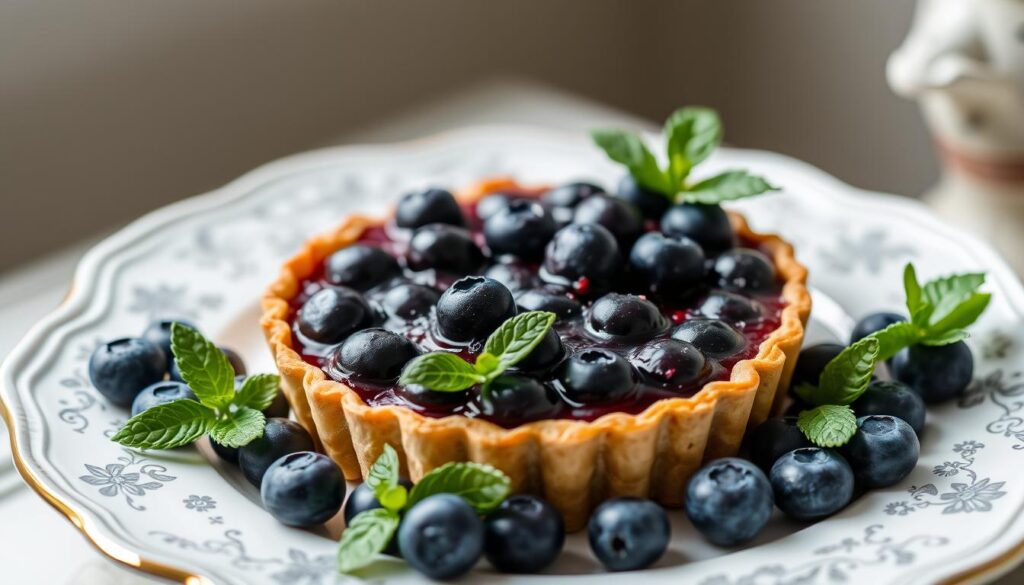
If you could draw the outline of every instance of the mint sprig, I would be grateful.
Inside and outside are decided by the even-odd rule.
[[[801,411],[797,420],[797,426],[811,442],[819,446],[829,448],[839,447],[846,444],[857,431],[856,416],[851,408],[846,405],[824,404],[813,409]]]
[[[743,170],[729,170],[718,175],[695,182],[688,180],[693,167],[705,160],[721,142],[723,132],[720,118],[713,109],[702,107],[685,107],[676,111],[666,120],[664,129],[668,165],[662,169],[641,136],[621,130],[596,130],[591,133],[592,140],[614,161],[624,165],[641,186],[664,195],[671,200],[712,205],[779,189],[762,178]]]
[[[175,322],[171,329],[171,342],[172,352],[182,376],[200,401],[182,399],[150,408],[131,418],[113,435],[112,440],[124,446],[145,449],[169,449],[190,444],[208,433],[211,439],[224,446],[235,448],[243,446],[262,436],[265,425],[265,416],[261,411],[268,407],[276,395],[280,383],[278,375],[257,375],[247,378],[237,393],[234,388],[234,371],[223,352],[195,330]]]
[[[383,507],[361,512],[352,519],[340,539],[337,557],[337,568],[340,573],[350,573],[371,563],[377,554],[385,550],[398,527],[402,513],[423,499],[435,494],[448,493],[460,496],[479,513],[484,514],[496,508],[509,494],[511,481],[502,472],[488,465],[469,462],[454,462],[443,465],[426,474],[409,492],[399,482],[399,458],[394,448],[385,443],[383,450],[367,473],[366,481]]]
[[[472,364],[453,354],[445,352],[431,352],[415,358],[406,365],[399,380],[400,385],[420,385],[433,391],[454,392],[465,390],[480,383],[486,386],[509,368],[526,358],[548,333],[556,318],[554,313],[543,311],[530,311],[515,316],[502,323],[486,340],[484,350]]]
[[[870,383],[879,355],[880,342],[872,337],[866,337],[845,349],[827,364],[819,378],[817,386],[803,384],[793,390],[805,402],[816,407],[801,412],[796,424],[812,443],[822,447],[836,447],[847,443],[856,432],[856,418],[849,406],[865,392]]]

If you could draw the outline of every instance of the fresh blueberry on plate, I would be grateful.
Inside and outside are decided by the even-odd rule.
[[[511,292],[506,287],[496,280],[484,277],[465,277],[457,281],[442,294],[436,305],[436,319],[439,332],[445,339],[460,343],[486,339],[495,329],[508,319],[516,315],[517,309]]]
[[[830,362],[846,348],[842,345],[831,343],[824,343],[802,349],[798,356],[790,387],[794,388],[802,384],[818,385],[821,374],[826,366]]]
[[[641,212],[644,218],[658,220],[668,209],[671,203],[670,199],[665,195],[648,189],[640,185],[631,174],[627,174],[620,180],[616,192],[612,195],[631,204]]]
[[[558,377],[568,399],[578,403],[599,403],[613,401],[623,398],[633,391],[635,384],[633,368],[625,358],[609,350],[600,348],[589,348],[568,357],[559,368]]]
[[[911,473],[917,464],[920,452],[920,445],[917,435],[909,424],[901,419],[887,415],[869,415],[858,418],[857,423],[858,431],[844,448],[843,452],[861,485],[870,489],[894,485]]]
[[[559,512],[546,501],[531,495],[515,495],[507,499],[484,520],[484,553],[489,562],[500,572],[526,574],[538,573],[551,564],[559,555],[563,547],[565,538],[563,521]]]
[[[406,337],[382,328],[371,328],[356,332],[347,338],[337,350],[334,355],[335,364],[340,371],[360,380],[381,383],[397,380],[405,364],[420,354],[418,347]]]
[[[555,392],[534,378],[520,375],[504,375],[495,379],[480,397],[481,411],[500,423],[511,425],[515,425],[542,419],[552,418],[561,407],[561,402]]]
[[[314,451],[314,443],[308,432],[296,422],[282,418],[271,418],[267,420],[263,435],[239,449],[239,466],[246,479],[255,486],[259,487],[266,471],[275,461],[286,455],[302,451]]]
[[[587,318],[588,328],[600,337],[632,340],[649,338],[665,330],[670,325],[655,304],[640,296],[616,293],[608,293],[595,301],[590,308]]]
[[[656,232],[649,232],[640,237],[633,246],[630,253],[629,262],[632,273],[640,279],[647,290],[655,294],[668,295],[686,294],[703,282],[706,270],[704,252],[696,242],[687,238],[670,238]]]
[[[962,340],[952,344],[941,346],[916,345],[903,349],[892,358],[890,370],[894,378],[907,385],[920,394],[926,403],[941,403],[961,395],[973,379],[974,361],[970,348]]]
[[[578,317],[582,312],[582,308],[579,302],[563,293],[544,289],[532,289],[521,293],[516,298],[516,303],[521,311],[548,311],[556,314],[558,322]]]
[[[176,322],[195,330],[199,330],[196,326],[187,320],[181,319],[163,319],[151,322],[142,333],[142,338],[160,348],[163,351],[169,367],[173,360],[173,355],[171,347],[171,331],[172,325]]]
[[[757,536],[767,523],[774,509],[772,486],[762,470],[750,462],[736,458],[726,458],[714,461],[701,468],[689,481],[686,492],[685,511],[694,526],[712,543],[721,546],[734,546],[748,542]]]
[[[406,256],[407,266],[414,271],[432,270],[455,274],[471,274],[477,272],[483,265],[485,256],[468,231],[462,228],[444,224],[434,223],[417,228],[410,239]]]
[[[770,259],[760,251],[749,249],[733,249],[722,253],[714,260],[714,272],[717,279],[717,285],[724,290],[758,293],[768,292],[776,286],[776,276],[774,267]]]
[[[109,401],[118,406],[129,407],[140,392],[147,387],[162,380],[168,369],[166,358],[162,349],[150,342],[140,338],[124,338],[101,344],[91,355],[88,366],[88,373],[91,384]]]
[[[362,291],[375,287],[401,275],[401,268],[396,259],[379,247],[356,244],[343,248],[329,256],[325,262],[325,274],[328,281],[335,285],[339,285]]]
[[[627,249],[641,234],[643,230],[643,218],[638,209],[626,201],[603,194],[597,194],[586,199],[576,206],[573,216],[573,224],[594,224],[601,225],[614,235],[623,249]]]
[[[683,322],[673,331],[672,338],[692,344],[710,359],[722,359],[730,357],[739,353],[747,348],[747,341],[743,334],[730,325],[720,320],[703,318],[692,318]]]
[[[260,489],[263,506],[279,521],[285,525],[299,527],[310,527],[322,524],[334,516],[340,509],[345,496],[346,484],[341,471],[331,459],[321,454],[307,451],[289,454],[278,459],[266,471]]]
[[[350,524],[356,515],[362,512],[369,510],[382,508],[382,506],[371,488],[364,482],[355,488],[350,494],[343,507],[343,514],[346,525]],[[399,556],[398,541],[396,534],[383,552],[390,555],[395,556]],[[408,490],[411,490],[413,486],[412,482],[401,478],[398,482]]]
[[[423,190],[411,192],[403,196],[396,207],[395,222],[398,227],[412,229],[435,223],[459,226],[464,225],[464,219],[460,207],[451,193],[445,190],[436,188],[429,188]]]
[[[767,473],[778,459],[787,453],[797,449],[810,447],[814,446],[796,425],[796,416],[773,418],[766,420],[754,428],[747,439],[749,459],[760,468]]]
[[[440,580],[450,580],[465,574],[476,564],[483,551],[484,535],[483,523],[474,510],[461,498],[455,495],[442,493],[430,496],[417,503],[405,515],[398,530],[399,547],[403,556],[410,566],[431,579]]]
[[[210,438],[209,444],[216,455],[222,460],[232,464],[238,464],[239,460],[239,448],[223,446]]]
[[[923,399],[919,394],[903,383],[894,381],[873,381],[867,389],[851,406],[858,416],[877,415],[889,415],[897,417],[908,423],[919,436],[924,428],[926,416],[926,407]]]
[[[698,243],[708,255],[715,255],[733,247],[735,239],[731,224],[727,214],[719,205],[694,204],[684,203],[670,207],[661,218],[661,231],[667,235],[674,237],[687,237]]]
[[[371,324],[374,318],[374,311],[360,294],[352,289],[337,287],[329,287],[314,293],[299,309],[296,320],[298,330],[305,338],[320,344],[333,345],[342,341],[353,332]]]
[[[506,208],[490,216],[484,223],[483,231],[487,245],[493,255],[512,255],[527,261],[540,261],[543,257],[545,248],[557,229],[555,221],[540,203],[523,198],[509,203]]]
[[[675,387],[696,382],[706,371],[707,363],[705,357],[696,347],[689,343],[670,338],[652,340],[634,349],[630,356],[630,361],[645,379],[652,384],[664,387]]]
[[[626,571],[646,568],[659,559],[667,549],[670,537],[670,524],[664,510],[653,501],[627,497],[608,500],[595,509],[588,523],[588,537],[592,551],[606,568],[612,571]]]
[[[155,406],[183,399],[198,401],[198,399],[192,390],[184,383],[173,381],[161,381],[146,387],[136,396],[131,406],[131,416],[135,416]]]
[[[906,321],[906,317],[900,314],[891,312],[881,312],[868,315],[857,322],[851,334],[850,344],[852,344],[876,332],[886,328],[895,323]]]
[[[775,462],[769,474],[774,493],[776,505],[789,516],[798,520],[807,521],[820,519],[839,511],[851,501],[854,489],[854,473],[845,459],[835,451],[814,447],[794,450],[784,455]]]
[[[375,298],[376,301],[389,317],[406,321],[411,321],[428,315],[431,309],[436,303],[440,295],[435,289],[424,285],[409,282],[405,282],[392,287]]]
[[[620,271],[622,263],[617,242],[611,232],[597,224],[570,224],[557,232],[546,248],[542,277],[557,285],[569,286],[581,294],[592,294],[606,290],[610,286],[612,278]]]

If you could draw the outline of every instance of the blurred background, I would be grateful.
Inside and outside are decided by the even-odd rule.
[[[269,160],[309,148],[359,139],[411,139],[419,129],[402,127],[385,134],[364,131],[427,104],[472,109],[474,96],[506,93],[512,106],[523,89],[545,87],[613,106],[647,120],[660,121],[679,104],[705,104],[719,108],[726,123],[726,140],[733,145],[773,150],[802,158],[857,186],[915,197],[935,183],[940,171],[916,104],[896,96],[886,83],[885,62],[907,33],[914,9],[912,0],[726,2],[702,1],[526,0],[499,4],[470,0],[392,1],[322,0],[168,1],[156,0],[9,0],[0,4],[0,225],[0,273],[124,223],[158,206],[214,188]]]

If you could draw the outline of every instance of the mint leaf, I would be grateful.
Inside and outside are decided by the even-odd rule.
[[[921,344],[929,346],[940,346],[947,345],[968,339],[970,335],[965,329],[953,329],[941,333],[931,334],[920,342]]]
[[[257,374],[245,379],[233,400],[234,405],[249,407],[256,410],[263,411],[269,407],[280,391],[280,381],[279,376],[271,374]]]
[[[591,137],[595,144],[603,150],[610,159],[626,166],[639,184],[649,189],[671,196],[675,193],[674,188],[668,184],[667,178],[658,166],[656,159],[639,136],[627,132],[616,130],[596,130],[591,132]]]
[[[542,311],[529,311],[508,319],[489,336],[485,344],[485,355],[490,354],[496,357],[499,363],[498,368],[491,370],[487,375],[492,379],[510,367],[526,358],[530,353],[545,337],[556,319],[556,315],[550,312]]]
[[[486,380],[472,365],[456,355],[445,352],[431,352],[415,358],[407,364],[399,380],[400,385],[418,384],[435,391],[453,392],[467,389]]]
[[[485,351],[485,352],[477,356],[474,366],[475,370],[483,376],[487,376],[501,368],[501,361],[494,355]]]
[[[679,191],[682,187],[682,183],[692,167],[705,160],[722,140],[722,126],[718,113],[707,107],[684,107],[673,112],[666,121],[665,128],[671,185]]]
[[[212,343],[195,330],[176,321],[171,327],[171,343],[172,351],[183,379],[196,395],[201,403],[210,408],[222,408],[228,405],[234,397],[234,372],[226,355]]]
[[[238,448],[246,445],[263,435],[266,421],[264,413],[249,407],[241,407],[236,410],[229,412],[214,425],[209,431],[212,440],[225,447]]]
[[[382,452],[375,461],[367,473],[366,482],[368,486],[374,493],[378,500],[383,503],[383,497],[393,488],[398,486],[399,476],[399,459],[396,451],[390,444],[384,444]]]
[[[217,422],[214,412],[200,403],[190,399],[182,399],[153,407],[133,417],[112,437],[113,441],[128,447],[147,449],[168,449],[190,444],[209,432]]]
[[[479,513],[484,514],[496,508],[508,495],[510,488],[510,480],[504,473],[489,465],[467,462],[453,462],[441,466],[428,473],[413,487],[409,499],[409,508],[429,496],[441,493],[449,493],[460,496]]]
[[[974,293],[946,313],[946,315],[929,327],[926,337],[926,341],[932,341],[941,334],[952,330],[965,328],[973,324],[985,311],[991,300],[991,293]]]
[[[778,189],[761,177],[749,174],[746,170],[731,170],[701,181],[687,188],[681,195],[681,200],[687,203],[718,204],[727,201],[740,199]]]
[[[388,509],[377,508],[362,512],[355,516],[341,535],[337,556],[337,570],[342,573],[350,573],[369,564],[377,554],[383,551],[391,540],[399,524],[399,517],[397,513]]]
[[[869,336],[846,348],[826,365],[820,377],[818,388],[809,398],[809,403],[817,405],[847,405],[856,400],[868,387],[879,355],[879,341],[873,337]]]
[[[920,327],[927,326],[931,312],[933,308],[924,298],[923,292],[916,275],[916,270],[912,263],[908,263],[905,267],[904,272],[904,286],[906,297],[907,308],[912,322]]]
[[[825,404],[810,410],[803,411],[798,415],[797,426],[811,442],[821,447],[832,448],[844,445],[853,437],[857,430],[856,417],[850,406]]]
[[[879,344],[878,361],[886,361],[904,348],[915,344],[922,338],[924,333],[919,326],[910,322],[897,322],[869,336],[878,340]]]
[[[985,275],[978,273],[968,273],[939,278],[928,282],[923,286],[923,296],[925,301],[934,308],[929,317],[929,323],[934,324],[941,321],[953,313],[959,305],[969,300],[985,281]]]

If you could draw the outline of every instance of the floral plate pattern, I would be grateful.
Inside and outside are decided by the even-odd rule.
[[[613,186],[619,172],[582,137],[522,127],[468,129],[429,140],[389,146],[337,148],[300,155],[265,166],[216,191],[152,213],[97,246],[81,262],[69,300],[30,332],[2,365],[0,391],[18,464],[31,485],[75,522],[102,551],[119,560],[174,579],[199,582],[328,584],[356,580],[334,574],[334,542],[317,533],[285,528],[259,509],[257,495],[234,470],[208,461],[209,447],[161,452],[128,451],[107,440],[128,414],[103,402],[85,376],[86,360],[99,340],[138,332],[155,317],[187,317],[222,343],[242,351],[251,371],[273,371],[257,325],[259,296],[281,262],[307,237],[336,223],[349,211],[382,212],[405,190],[433,183],[455,187],[487,175],[507,174],[527,183],[554,183],[587,177]],[[977,361],[975,382],[961,401],[931,410],[918,467],[901,485],[868,493],[828,521],[804,526],[776,517],[753,545],[728,551],[704,543],[678,512],[672,514],[674,536],[670,552],[643,576],[652,582],[715,585],[867,582],[922,583],[979,579],[997,563],[1002,567],[1024,550],[1024,349],[1021,326],[1024,288],[990,248],[938,221],[914,201],[858,191],[802,163],[770,153],[722,149],[707,162],[708,172],[744,166],[785,188],[782,192],[738,203],[758,231],[777,231],[796,245],[799,258],[810,267],[816,295],[815,319],[819,337],[844,334],[851,317],[902,305],[901,269],[911,259],[923,277],[968,270],[986,270],[995,300],[970,339]],[[599,572],[581,535],[573,535],[566,552],[548,575],[504,578],[509,583],[613,582],[618,576]],[[399,562],[384,560],[363,578],[377,582],[421,582]],[[497,577],[484,563],[466,580],[484,582]]]

